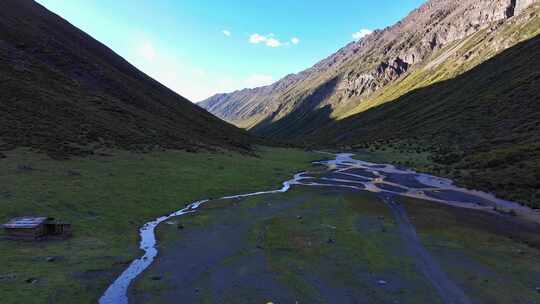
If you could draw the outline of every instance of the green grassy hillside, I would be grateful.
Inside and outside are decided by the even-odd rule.
[[[221,147],[228,149],[247,150],[254,139],[244,131],[222,121],[159,83],[138,70],[107,47],[31,0],[6,0],[0,2],[0,130],[0,151],[21,147],[30,147],[58,158],[73,155],[93,154],[104,148],[116,148],[143,151],[167,148],[194,150]]]

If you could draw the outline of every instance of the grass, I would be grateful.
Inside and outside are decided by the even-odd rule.
[[[495,216],[481,212],[461,209],[412,199],[403,199],[412,222],[421,236],[423,242],[454,280],[464,287],[466,292],[481,303],[537,303],[540,299],[540,293],[536,290],[540,268],[540,239],[535,231],[525,224],[519,225],[512,221],[511,217]]]
[[[354,150],[355,155],[353,157],[354,159],[376,163],[390,163],[396,165],[400,165],[416,169],[420,171],[426,171],[435,166],[435,162],[431,159],[432,155],[429,151],[425,150],[421,145],[410,143],[412,144],[407,144],[375,145],[371,145],[369,148],[365,149]]]
[[[540,176],[537,172],[539,144],[515,145],[509,147],[493,148],[489,150],[466,154],[457,147],[451,150],[442,150],[424,141],[405,140],[395,142],[383,141],[365,144],[346,146],[345,150],[352,150],[356,159],[378,163],[388,163],[413,169],[419,172],[424,172],[452,179],[460,186],[472,189],[479,189],[493,193],[499,197],[523,203],[533,208],[540,208],[540,192],[538,188],[540,184]]]
[[[279,187],[281,182],[309,165],[310,161],[320,159],[321,155],[292,149],[260,147],[256,157],[232,153],[191,153],[170,151],[141,154],[118,151],[109,157],[99,156],[61,161],[53,160],[43,154],[38,154],[25,149],[14,150],[6,154],[7,158],[0,160],[0,218],[3,222],[12,217],[23,215],[47,215],[72,223],[75,236],[65,241],[21,242],[1,240],[0,245],[0,293],[3,303],[94,303],[107,286],[131,260],[139,255],[137,230],[146,221],[182,208],[185,204],[198,199]],[[47,262],[46,257],[56,257],[55,262]],[[37,280],[34,284],[25,281],[33,278]]]

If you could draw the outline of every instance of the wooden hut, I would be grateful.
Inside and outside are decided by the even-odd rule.
[[[15,239],[32,240],[36,240],[51,236],[56,237],[65,238],[71,234],[71,225],[66,223],[56,221],[52,218],[46,217],[28,217],[20,217],[11,219],[9,222],[3,225],[8,238]]]

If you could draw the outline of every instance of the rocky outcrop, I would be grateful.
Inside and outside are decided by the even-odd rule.
[[[371,72],[362,74],[352,71],[348,73],[346,80],[344,80],[341,86],[348,98],[351,98],[355,96],[366,96],[385,86],[388,83],[398,78],[408,70],[410,63],[407,62],[398,57],[388,62],[382,62]]]

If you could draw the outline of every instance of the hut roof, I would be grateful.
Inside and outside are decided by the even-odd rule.
[[[51,218],[45,217],[21,217],[17,218],[13,218],[7,223],[3,225],[6,228],[16,229],[33,228],[37,227],[42,224],[46,221],[51,220]]]

